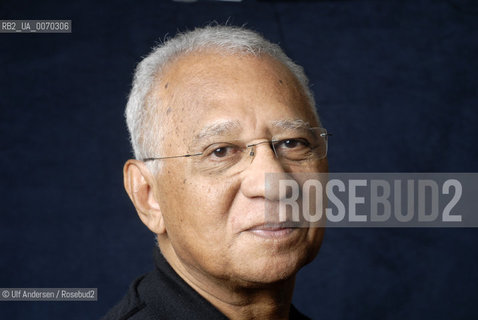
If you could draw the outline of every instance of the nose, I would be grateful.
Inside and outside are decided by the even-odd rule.
[[[243,178],[241,184],[241,192],[248,198],[262,197],[268,200],[276,201],[281,198],[279,191],[278,182],[280,178],[286,175],[284,168],[279,160],[276,156],[269,141],[264,141],[255,144],[249,145],[251,149],[249,153],[252,157],[250,166],[242,172]]]
[[[249,155],[253,157],[255,156],[255,148],[260,145],[268,143],[272,150],[271,142],[266,140],[267,141],[263,141],[253,144],[248,144],[250,145],[246,146],[250,148],[250,151]],[[277,153],[276,155],[274,150],[274,154],[277,158]]]

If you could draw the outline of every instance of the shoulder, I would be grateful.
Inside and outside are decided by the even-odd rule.
[[[138,291],[139,284],[143,281],[146,276],[147,275],[143,275],[135,280],[131,285],[127,293],[105,316],[100,319],[103,320],[144,320],[148,319],[148,317],[145,308],[146,304],[141,298]]]
[[[290,320],[310,320],[310,318],[303,314],[297,309],[296,309],[294,305],[291,305],[289,317]]]

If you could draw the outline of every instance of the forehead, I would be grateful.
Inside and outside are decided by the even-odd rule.
[[[218,52],[209,50],[205,52],[195,52],[181,56],[168,65],[156,87],[162,96],[170,96],[177,89],[189,89],[193,90],[197,89],[201,90],[208,89],[218,93],[218,88],[240,83],[243,85],[249,83],[257,86],[254,80],[260,79],[264,85],[275,84],[267,89],[276,89],[283,93],[284,86],[288,86],[288,91],[297,91],[302,93],[302,89],[294,75],[281,63],[277,60],[267,55],[256,56],[248,54],[235,54]],[[185,95],[188,93],[183,91],[181,94]]]
[[[154,93],[161,102],[159,110],[164,120],[163,125],[167,132],[182,136],[187,137],[220,120],[235,121],[239,123],[241,128],[249,131],[263,129],[273,122],[290,119],[300,119],[315,124],[315,117],[304,92],[295,76],[280,62],[269,56],[255,56],[243,54],[224,54],[213,51],[192,53],[178,58],[168,66],[156,83]]]

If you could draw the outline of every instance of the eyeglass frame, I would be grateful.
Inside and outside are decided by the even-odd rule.
[[[288,139],[283,139],[279,140],[269,140],[261,141],[257,143],[251,144],[246,145],[246,148],[252,148],[249,154],[251,157],[255,156],[254,147],[261,144],[268,143],[273,151],[276,158],[279,159],[279,157],[274,147],[273,148],[273,144]],[[185,158],[203,155],[205,153],[203,152],[199,153],[189,154],[172,156],[160,157],[150,157],[142,159],[141,161],[146,162],[150,161],[170,159],[177,158]],[[328,131],[324,128],[320,127],[316,127],[308,129],[323,129],[326,131],[322,133],[321,132],[320,137],[325,137],[332,136],[332,134],[327,132]],[[325,139],[326,143],[327,143],[325,156],[320,159],[323,159],[327,157],[328,149],[328,139]]]

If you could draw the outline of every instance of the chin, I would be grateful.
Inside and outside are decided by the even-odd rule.
[[[284,281],[292,279],[303,266],[312,261],[315,256],[311,257],[307,254],[305,255],[284,255],[273,257],[268,257],[266,256],[249,263],[241,269],[240,274],[241,274],[240,278],[249,284],[250,287],[257,287]]]

